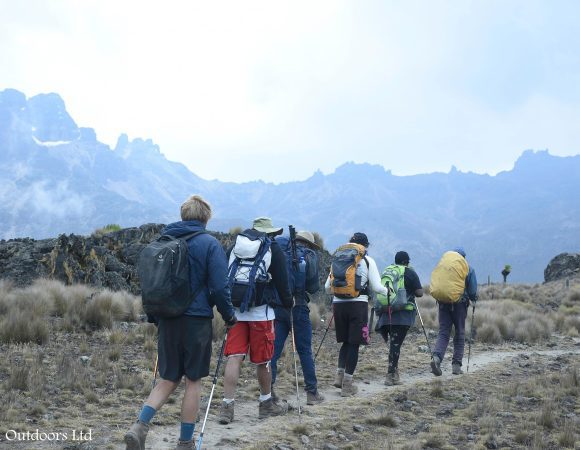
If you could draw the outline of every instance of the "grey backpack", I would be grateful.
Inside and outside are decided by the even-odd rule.
[[[185,312],[199,291],[192,291],[190,276],[189,254],[187,241],[197,235],[205,233],[205,231],[199,231],[180,237],[175,237],[167,235],[163,235],[145,247],[140,254],[138,264],[138,271],[142,293],[142,301],[144,312],[150,316],[166,318],[177,317]]]

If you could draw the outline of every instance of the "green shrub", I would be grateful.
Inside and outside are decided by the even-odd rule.
[[[106,234],[113,232],[118,231],[122,229],[120,225],[116,224],[108,224],[104,226],[104,227],[96,229],[93,233],[93,235],[97,237],[101,237]]]

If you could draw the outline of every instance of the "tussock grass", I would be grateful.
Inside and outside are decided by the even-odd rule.
[[[567,448],[574,448],[576,441],[577,435],[575,425],[573,421],[567,420],[564,425],[562,432],[558,436],[558,442],[562,447]]]
[[[375,425],[383,426],[391,428],[396,428],[398,425],[397,420],[391,415],[387,413],[383,413],[374,417],[370,417],[366,419],[366,423],[370,424]]]
[[[46,344],[49,336],[49,323],[52,317],[62,318],[61,327],[70,332],[81,330],[111,329],[115,321],[137,321],[141,312],[140,299],[128,292],[115,292],[108,290],[96,291],[86,286],[79,285],[67,286],[59,281],[40,279],[30,286],[23,288],[14,288],[12,284],[5,281],[0,281],[0,341],[6,343],[29,343]]]

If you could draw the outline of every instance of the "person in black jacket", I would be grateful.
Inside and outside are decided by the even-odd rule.
[[[395,256],[395,264],[400,267],[404,266],[404,287],[406,291],[407,299],[407,303],[403,310],[391,311],[386,307],[378,311],[379,317],[375,330],[380,332],[385,342],[389,347],[388,366],[385,384],[390,386],[400,384],[400,377],[398,367],[399,358],[401,349],[409,328],[415,324],[416,308],[415,297],[423,297],[423,289],[419,278],[414,269],[409,266],[410,260],[409,254],[404,251],[398,251]]]
[[[189,239],[188,245],[192,291],[197,293],[189,307],[183,315],[175,318],[159,318],[158,323],[158,363],[160,380],[151,392],[144,405],[136,422],[124,436],[127,450],[139,450],[145,448],[145,441],[151,419],[167,400],[185,376],[185,390],[182,402],[181,417],[181,431],[177,449],[193,449],[192,440],[201,392],[201,379],[209,374],[212,346],[212,328],[213,308],[214,304],[228,326],[232,326],[236,321],[235,312],[230,299],[230,291],[227,278],[227,261],[225,253],[219,242],[211,234],[203,233]],[[162,234],[178,237],[204,230],[211,216],[211,207],[202,197],[195,195],[185,201],[180,208],[182,221],[170,224],[162,230]]]
[[[254,220],[252,228],[244,231],[237,236],[235,245],[229,252],[230,277],[239,272],[232,270],[246,263],[246,278],[251,272],[251,266],[257,264],[255,289],[251,304],[246,304],[240,298],[245,291],[243,283],[236,283],[233,279],[232,296],[235,305],[237,322],[229,331],[224,353],[227,358],[224,374],[224,396],[218,418],[219,424],[229,424],[234,419],[234,397],[242,363],[249,352],[250,361],[257,366],[257,376],[260,387],[259,406],[259,419],[287,413],[287,404],[281,405],[274,403],[271,393],[272,374],[270,366],[274,348],[274,310],[272,306],[279,297],[284,307],[289,309],[294,305],[289,286],[285,255],[273,237],[282,233],[282,228],[273,227],[271,218],[261,217]],[[270,247],[260,257],[260,252],[265,249],[268,243]],[[255,282],[247,278],[246,283]]]
[[[312,325],[309,315],[310,311],[308,305],[310,301],[309,295],[314,294],[320,290],[318,259],[316,252],[320,247],[316,244],[313,233],[306,231],[297,231],[296,236],[297,262],[291,263],[292,255],[287,254],[286,263],[293,282],[293,293],[295,305],[292,309],[292,322],[288,310],[280,306],[276,307],[274,355],[272,361],[272,394],[275,401],[279,400],[273,391],[277,373],[277,362],[281,355],[287,338],[290,332],[294,332],[296,350],[299,356],[304,378],[304,388],[307,394],[307,405],[313,405],[321,402],[325,399],[317,390],[317,380],[312,352]],[[287,237],[277,238],[285,251],[291,253],[291,242]]]

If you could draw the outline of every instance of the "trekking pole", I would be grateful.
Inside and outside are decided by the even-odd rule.
[[[320,350],[325,338],[332,323],[334,317],[334,313],[333,313],[326,329],[322,339],[314,357],[314,362],[316,362],[317,356]]]
[[[228,333],[228,328],[226,330],[223,341],[221,347],[214,375],[212,386],[203,422],[202,427],[198,440],[197,450],[201,450],[201,448],[205,427],[215,387],[216,386],[220,367],[222,361]]]
[[[154,370],[153,371],[154,377],[152,383],[152,388],[154,388],[156,384],[156,378],[158,370],[158,356],[157,354],[154,366]]]
[[[475,303],[473,304],[472,315],[471,324],[470,335],[470,339],[468,345],[468,357],[467,368],[467,372],[469,372],[469,368],[470,358],[472,343],[474,335],[474,319],[475,307]]]
[[[290,312],[291,327],[292,339],[292,343],[294,359],[295,376],[296,384],[296,394],[298,407],[299,421],[300,423],[301,421],[301,410],[299,396],[298,378],[297,371],[296,347],[295,342],[295,333],[293,323],[293,313],[292,308]]]
[[[432,353],[430,344],[424,325],[421,314],[419,308],[418,303],[416,300],[415,304],[418,315],[420,319],[421,324],[426,340],[431,357],[432,358],[433,358],[433,354]]]

